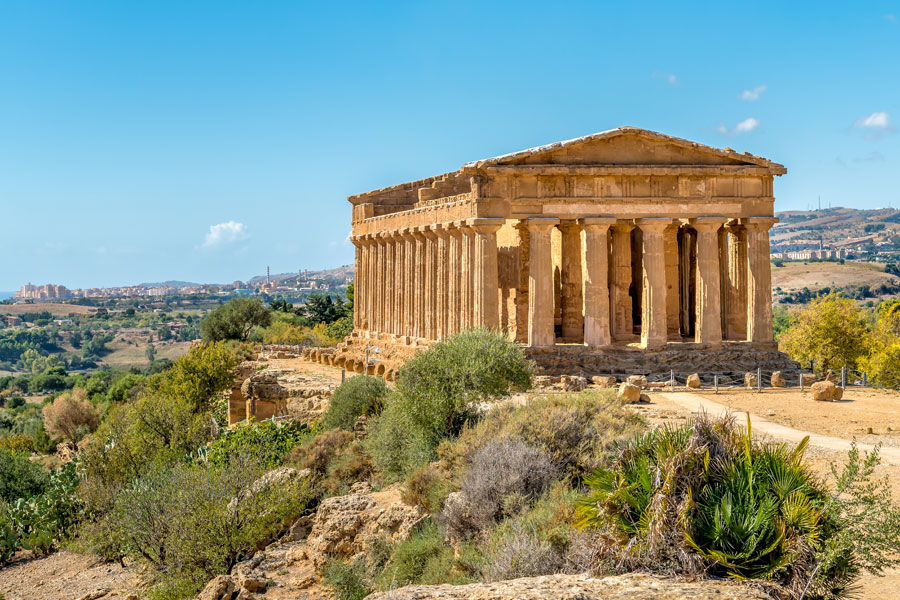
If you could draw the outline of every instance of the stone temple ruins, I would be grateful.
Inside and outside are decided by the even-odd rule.
[[[621,128],[465,164],[456,171],[349,197],[356,268],[354,332],[328,361],[361,372],[366,345],[380,347],[376,372],[388,375],[417,349],[467,328],[482,327],[499,330],[520,344],[545,372],[596,374],[684,371],[740,371],[757,367],[790,369],[796,366],[775,350],[772,327],[769,231],[774,222],[773,178],[787,173],[784,166],[759,156],[704,145],[634,127]]]

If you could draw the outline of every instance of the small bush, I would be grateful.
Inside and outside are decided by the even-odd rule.
[[[328,429],[338,428],[351,431],[360,415],[377,416],[382,411],[388,389],[383,379],[379,377],[358,375],[347,380],[337,388],[331,398],[328,410],[323,419],[323,426]]]
[[[298,446],[291,453],[290,461],[302,468],[307,468],[319,475],[325,475],[329,465],[343,448],[356,438],[352,433],[335,429],[321,432],[306,443]]]
[[[63,393],[50,403],[43,407],[44,426],[51,436],[61,438],[68,442],[73,450],[77,449],[77,443],[86,435],[94,431],[99,423],[99,413],[87,398],[86,392],[80,388]]]
[[[366,571],[365,561],[361,560],[346,563],[338,559],[332,559],[326,565],[322,574],[324,586],[330,589],[335,600],[361,600],[373,591],[369,586]]]
[[[305,424],[288,420],[277,422],[269,420],[261,422],[250,419],[231,430],[227,430],[205,450],[206,458],[212,466],[219,467],[225,466],[231,457],[253,455],[263,467],[272,468],[281,464],[283,458],[297,445],[313,435]]]
[[[546,453],[517,440],[503,440],[489,443],[474,452],[462,481],[461,493],[465,500],[463,514],[446,514],[446,522],[451,536],[458,538],[468,537],[471,532],[490,528],[501,518],[515,514],[528,507],[533,499],[551,486],[556,480],[559,470]]]
[[[27,455],[20,453],[13,453],[6,449],[0,449],[0,500],[11,503],[19,499],[27,499],[42,493],[48,484],[49,476],[47,472],[42,469],[38,463],[30,461]]]
[[[417,354],[400,369],[396,385],[396,394],[391,397],[381,415],[370,428],[366,444],[378,468],[391,478],[401,478],[416,468],[437,458],[435,451],[442,440],[457,436],[464,426],[475,422],[480,415],[482,404],[508,396],[512,390],[530,388],[533,369],[518,346],[499,333],[485,330],[469,330],[437,343],[428,350]]]
[[[435,584],[448,583],[457,584],[468,583],[473,580],[466,568],[454,559],[454,550],[445,542],[443,529],[432,521],[428,520],[407,539],[396,546],[389,561],[377,579],[377,587],[381,590],[386,590],[407,585],[420,584]]]
[[[405,487],[402,492],[402,500],[407,504],[414,506],[422,506],[429,514],[439,514],[443,509],[444,501],[452,490],[450,482],[448,481],[449,475],[439,472],[438,468],[430,464],[416,470],[407,478]]]

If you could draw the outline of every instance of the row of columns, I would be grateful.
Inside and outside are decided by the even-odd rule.
[[[434,340],[444,338],[470,327],[499,328],[497,232],[504,222],[502,218],[474,218],[465,220],[406,228],[350,237],[356,248],[356,266],[354,326],[356,330]]]
[[[676,294],[666,293],[678,285],[678,244],[676,235],[680,222],[669,218],[641,218],[628,221],[602,217],[593,217],[561,222],[557,218],[534,217],[526,220],[529,246],[528,311],[528,345],[540,347],[555,345],[552,263],[550,237],[552,228],[559,226],[561,237],[562,334],[565,339],[583,331],[585,345],[602,347],[632,337],[633,318],[630,288],[633,276],[631,233],[635,226],[641,228],[641,346],[651,349],[664,348],[674,325],[677,331],[679,305]],[[769,259],[769,229],[775,222],[775,218],[755,217],[741,219],[741,226],[725,231],[726,217],[711,216],[689,219],[688,223],[697,233],[697,255],[695,297],[695,342],[710,345],[720,344],[726,331],[732,340],[739,335],[752,342],[772,341],[771,278]],[[727,247],[726,260],[720,262],[720,235],[734,235]]]

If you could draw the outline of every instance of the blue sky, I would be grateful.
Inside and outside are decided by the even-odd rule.
[[[626,124],[762,155],[785,164],[790,172],[775,183],[776,209],[806,208],[817,203],[861,207],[900,206],[900,5],[896,2],[613,3],[483,2],[345,3],[299,2],[39,2],[0,2],[0,290],[14,290],[24,283],[61,283],[71,287],[119,285],[170,279],[225,283],[263,273],[330,267],[352,262],[347,195],[459,168],[465,162]]]

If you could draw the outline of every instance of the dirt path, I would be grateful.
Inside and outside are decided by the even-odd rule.
[[[85,597],[115,600],[136,600],[140,595],[139,581],[134,572],[115,563],[102,562],[94,557],[61,550],[46,557],[30,558],[28,553],[21,551],[13,562],[0,570],[0,591],[7,600],[78,600]]]
[[[804,437],[809,436],[810,444],[819,448],[838,452],[845,453],[852,447],[849,439],[819,434],[814,432],[797,429],[780,424],[753,413],[748,413],[750,417],[752,426],[755,433],[764,433],[779,439],[798,444]],[[703,410],[714,416],[729,412],[736,412],[734,408],[694,393],[686,392],[671,392],[655,394],[692,412]],[[900,466],[900,448],[892,447],[881,447],[882,463],[896,466]],[[874,449],[874,445],[860,442],[857,446],[862,450],[870,451]]]

